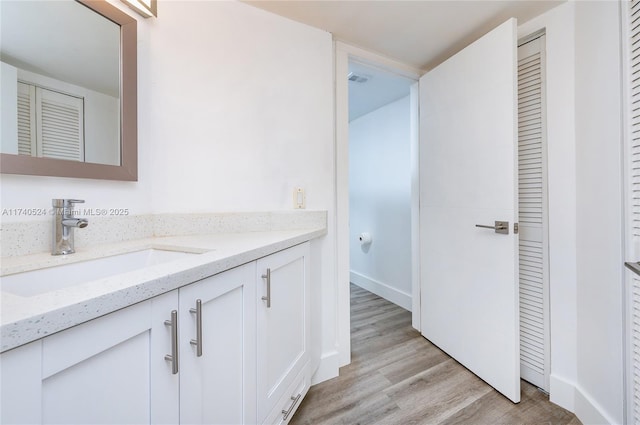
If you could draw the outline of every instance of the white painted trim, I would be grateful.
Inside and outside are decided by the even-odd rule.
[[[585,425],[594,424],[617,424],[613,417],[607,414],[602,407],[579,386],[577,386],[575,393],[575,413],[579,420]]]
[[[551,374],[549,379],[550,383],[550,401],[572,412],[575,412],[575,396],[576,390],[573,383],[564,378]]]
[[[607,413],[595,400],[578,385],[574,385],[564,378],[552,374],[550,377],[550,401],[574,413],[583,424],[616,424],[612,416]]]
[[[423,75],[425,71],[418,69],[406,64],[372,51],[368,50],[348,44],[341,41],[335,41],[336,49],[347,52],[351,59],[357,62],[393,73],[410,79],[417,80]]]
[[[410,110],[411,166],[411,270],[412,274],[411,279],[412,292],[411,297],[412,325],[416,330],[421,331],[421,301],[420,268],[420,200],[419,133],[419,82],[417,82],[410,87]]]
[[[412,296],[407,293],[382,282],[376,280],[368,277],[356,272],[352,271],[350,273],[350,281],[354,284],[387,300],[403,308],[408,311],[411,311],[412,307]]]
[[[384,56],[338,41],[334,41],[335,89],[335,153],[336,233],[336,268],[337,290],[337,329],[339,353],[339,365],[343,366],[350,363],[351,359],[350,348],[350,305],[349,276],[350,269],[349,256],[349,192],[348,169],[349,157],[348,153],[349,129],[348,96],[348,78],[337,78],[341,75],[347,76],[349,60],[354,60],[361,63],[418,81],[422,71]],[[412,208],[420,206],[412,204]]]
[[[324,353],[321,357],[319,366],[313,376],[311,380],[311,385],[315,385],[338,376],[339,374],[339,367],[340,353],[335,350],[330,352]]]
[[[337,42],[334,48],[335,56],[335,117],[335,151],[336,235],[335,239],[337,296],[337,335],[339,351],[339,365],[343,366],[351,363],[350,340],[350,295],[349,280],[350,258],[349,225],[349,202],[348,165],[349,161],[348,136],[349,132],[348,109],[348,78],[337,78],[341,75],[345,77],[348,73],[349,54]]]

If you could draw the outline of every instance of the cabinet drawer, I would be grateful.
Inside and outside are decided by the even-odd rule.
[[[263,423],[268,424],[283,425],[288,423],[291,419],[302,402],[310,387],[309,364],[307,364],[287,389],[281,399],[276,403],[274,408]]]
[[[43,361],[42,368],[43,379],[48,378],[93,357],[97,356],[150,330],[149,323],[151,319],[151,302],[143,302],[68,329],[62,332],[54,334],[43,339]]]

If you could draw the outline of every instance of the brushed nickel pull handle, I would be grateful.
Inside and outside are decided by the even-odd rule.
[[[171,327],[171,354],[165,355],[164,360],[171,361],[172,365],[172,374],[178,374],[178,340],[177,311],[172,309],[171,314],[171,320],[165,320],[164,324]]]
[[[302,394],[300,393],[295,397],[291,396],[291,400],[293,400],[293,402],[289,408],[290,409],[285,410],[282,410],[283,418],[283,420],[287,420],[288,417],[293,410],[296,405]]]
[[[261,299],[267,302],[267,308],[271,308],[271,269],[267,267],[266,274],[261,275],[263,279],[266,279],[267,290],[267,294],[266,296],[262,296]]]
[[[495,230],[495,233],[504,234],[509,234],[509,222],[507,221],[495,221],[495,225],[493,226],[477,224],[475,226],[479,228],[484,228],[491,229]]]
[[[196,353],[197,357],[202,357],[202,304],[201,299],[196,299],[196,308],[192,308],[189,310],[191,314],[192,313],[196,314],[196,339],[191,339],[189,344],[196,346]]]

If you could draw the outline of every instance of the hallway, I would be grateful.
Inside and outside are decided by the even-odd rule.
[[[535,424],[576,425],[581,424],[574,415],[549,401],[547,396],[528,383],[522,381],[522,401],[517,405],[512,403],[421,336],[411,325],[411,313],[359,287],[351,285],[351,323],[352,363],[341,369],[340,376],[312,387],[293,418],[291,424],[409,424]]]

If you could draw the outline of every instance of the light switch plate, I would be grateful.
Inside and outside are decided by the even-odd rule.
[[[293,205],[294,209],[305,209],[306,205],[305,193],[303,188],[295,188],[293,192]]]

